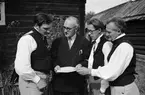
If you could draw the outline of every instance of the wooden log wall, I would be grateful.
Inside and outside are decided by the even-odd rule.
[[[85,4],[86,0],[14,0],[16,1],[10,0],[4,0],[5,2],[5,11],[6,21],[6,25],[2,26],[0,26],[0,95],[12,95],[11,90],[18,87],[13,87],[9,81],[10,81],[12,70],[13,72],[13,65],[15,57],[18,38],[21,34],[23,34],[27,32],[32,28],[33,24],[33,18],[35,14],[39,12],[43,12],[54,15],[64,17],[71,15],[78,17],[80,21],[81,34],[83,35],[84,29],[84,24],[85,8]],[[6,89],[8,88],[12,88],[10,91]],[[17,91],[13,91],[15,92],[19,92],[18,89]],[[1,77],[4,75],[6,75],[5,77]],[[14,95],[20,95],[15,93]]]
[[[145,20],[132,20],[134,21],[129,21],[127,22],[128,30],[127,34],[131,37],[131,40],[135,48],[137,53],[145,55]]]
[[[81,20],[81,24],[80,22],[82,32],[81,33],[83,34],[84,27],[84,23],[85,5],[85,0],[15,0],[15,2],[14,2],[11,0],[5,0],[6,10],[6,25],[4,26],[0,26],[0,38],[3,44],[1,45],[3,53],[4,51],[4,56],[5,64],[12,64],[13,60],[14,62],[16,48],[17,42],[17,40],[16,40],[19,34],[27,32],[32,28],[33,24],[33,18],[36,13],[43,12],[50,14],[52,14],[58,16],[67,16],[72,15],[77,17]],[[16,24],[11,27],[11,25],[14,21]]]

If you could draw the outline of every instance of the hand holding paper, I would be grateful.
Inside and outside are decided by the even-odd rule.
[[[60,66],[58,64],[54,69],[55,72],[57,73],[58,70],[60,70]]]
[[[62,67],[56,71],[58,72],[56,73],[68,73],[76,71],[76,68],[74,67],[68,66],[66,67]]]
[[[76,71],[80,74],[83,75],[87,75],[91,73],[91,69],[84,67],[80,67],[79,69],[78,67]]]

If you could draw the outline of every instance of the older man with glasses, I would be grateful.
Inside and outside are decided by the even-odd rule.
[[[85,75],[84,77],[76,72],[76,68],[80,67],[81,66],[87,66],[87,61],[89,53],[89,49],[88,48],[90,44],[88,40],[84,37],[78,34],[79,30],[78,32],[79,26],[78,19],[75,17],[71,16],[67,18],[66,19],[63,26],[64,30],[64,35],[66,36],[58,38],[53,41],[51,50],[52,54],[52,60],[54,67],[55,74],[54,75],[53,82],[54,95],[84,95],[87,86],[86,85]]]

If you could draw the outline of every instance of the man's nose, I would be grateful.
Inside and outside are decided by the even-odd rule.
[[[107,36],[110,34],[106,31],[105,34]]]
[[[64,29],[64,32],[68,32],[68,30],[66,29]]]
[[[47,30],[47,33],[50,33],[50,30]]]

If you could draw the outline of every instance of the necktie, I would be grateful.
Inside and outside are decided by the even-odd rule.
[[[44,35],[43,40],[45,45],[48,46],[47,37],[45,36]]]
[[[88,68],[92,68],[93,63],[94,59],[93,56],[94,56],[95,48],[95,44],[96,40],[93,44],[92,48],[88,61]]]
[[[72,44],[71,42],[72,40],[70,37],[68,40],[69,48],[71,48]]]

